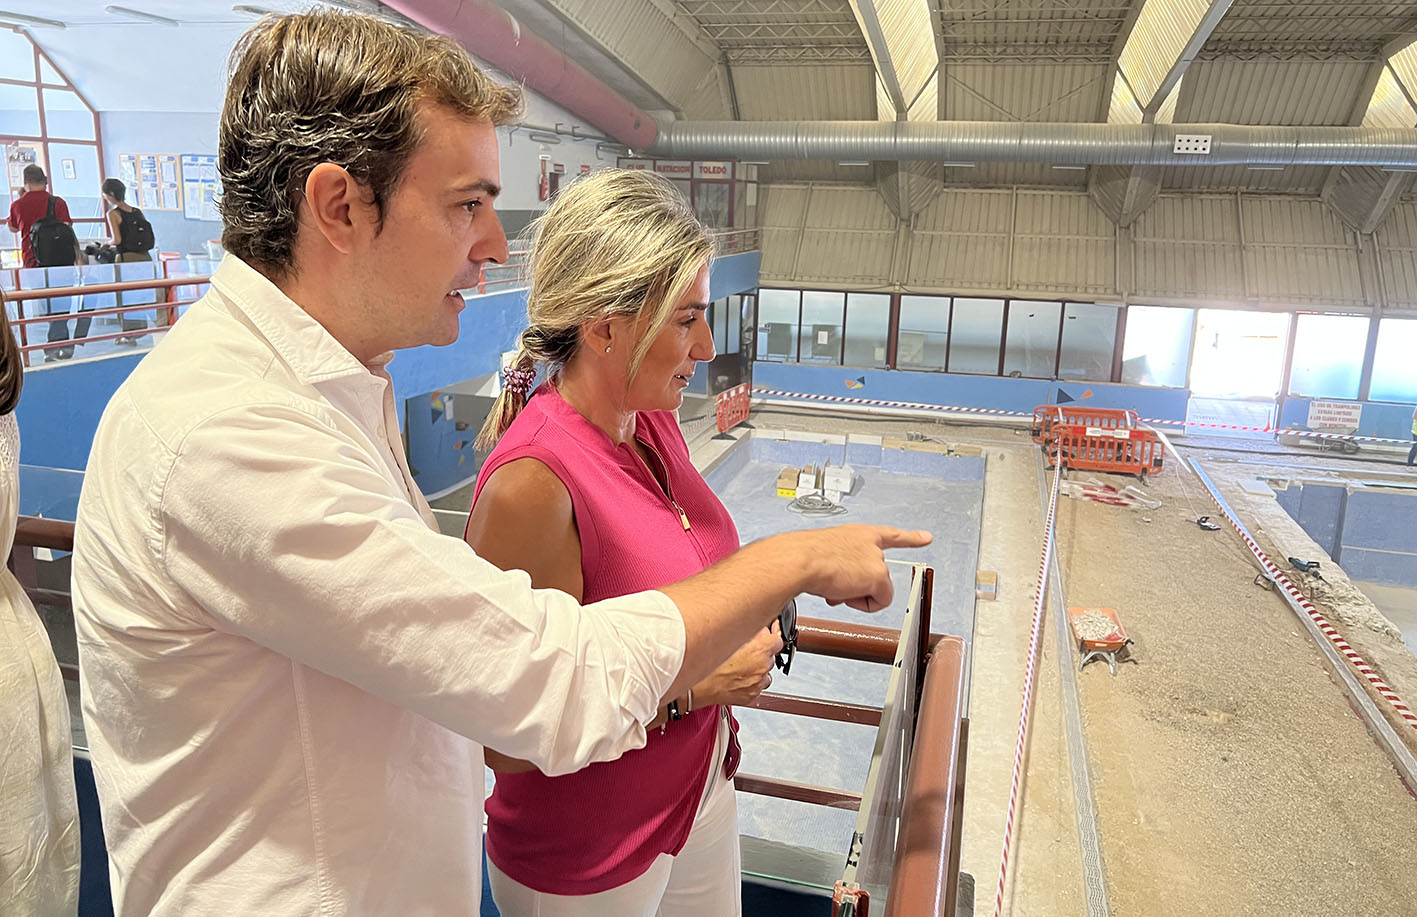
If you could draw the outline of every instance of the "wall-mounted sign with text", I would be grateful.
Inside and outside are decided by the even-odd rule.
[[[700,180],[732,180],[734,176],[734,162],[694,162],[693,178]]]

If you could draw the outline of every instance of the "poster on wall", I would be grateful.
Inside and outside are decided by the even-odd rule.
[[[181,177],[178,158],[175,154],[119,154],[120,177],[130,189],[128,200],[142,209],[179,211],[183,209]]]
[[[217,205],[221,191],[215,155],[184,154],[181,158],[181,170],[185,206],[184,215],[186,219],[217,222],[221,219]]]
[[[38,147],[33,145],[15,142],[6,145],[7,170],[9,177],[9,186],[13,195],[17,196],[24,193],[23,171],[28,165],[40,164],[40,153]]]
[[[137,154],[119,154],[119,177],[131,193],[130,200],[137,201],[137,196],[138,182]]]

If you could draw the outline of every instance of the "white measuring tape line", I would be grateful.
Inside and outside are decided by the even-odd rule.
[[[1027,412],[896,401],[801,393],[754,387],[753,394],[773,397],[792,398],[837,403],[924,410],[951,413],[1032,418],[1034,414]],[[1193,422],[1153,418],[1140,418],[1141,423],[1186,428],[1195,428],[1291,435],[1313,439],[1359,441],[1375,443],[1386,443],[1406,446],[1412,444],[1409,440],[1275,428],[1271,426],[1258,426]]]
[[[1048,576],[1054,549],[1054,529],[1061,477],[1061,469],[1056,471],[1044,528],[1044,545],[1039,567],[1029,648],[1014,759],[1009,802],[1007,812],[996,897],[995,917],[1002,914],[1006,879],[1019,789],[1022,781],[1023,762],[1035,675],[1039,653],[1043,616],[1047,592]]]

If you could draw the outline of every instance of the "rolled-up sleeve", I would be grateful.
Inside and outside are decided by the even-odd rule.
[[[644,729],[681,666],[685,641],[682,617],[666,595],[649,591],[582,607],[559,590],[533,590],[525,572],[501,570],[478,557],[465,543],[432,530],[355,436],[295,406],[259,404],[225,410],[196,426],[179,444],[159,485],[156,546],[168,575],[210,618],[200,624],[235,633],[512,756],[529,760],[550,775],[566,773],[644,745]]]

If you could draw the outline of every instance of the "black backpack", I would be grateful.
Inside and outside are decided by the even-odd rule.
[[[31,226],[30,231],[31,246],[40,267],[75,265],[77,258],[77,239],[72,227],[55,216],[55,196],[50,193],[46,215]]]
[[[155,242],[152,226],[146,219],[140,209],[135,207],[128,211],[121,211],[121,226],[122,242],[120,249],[124,252],[149,252],[154,248]]]

